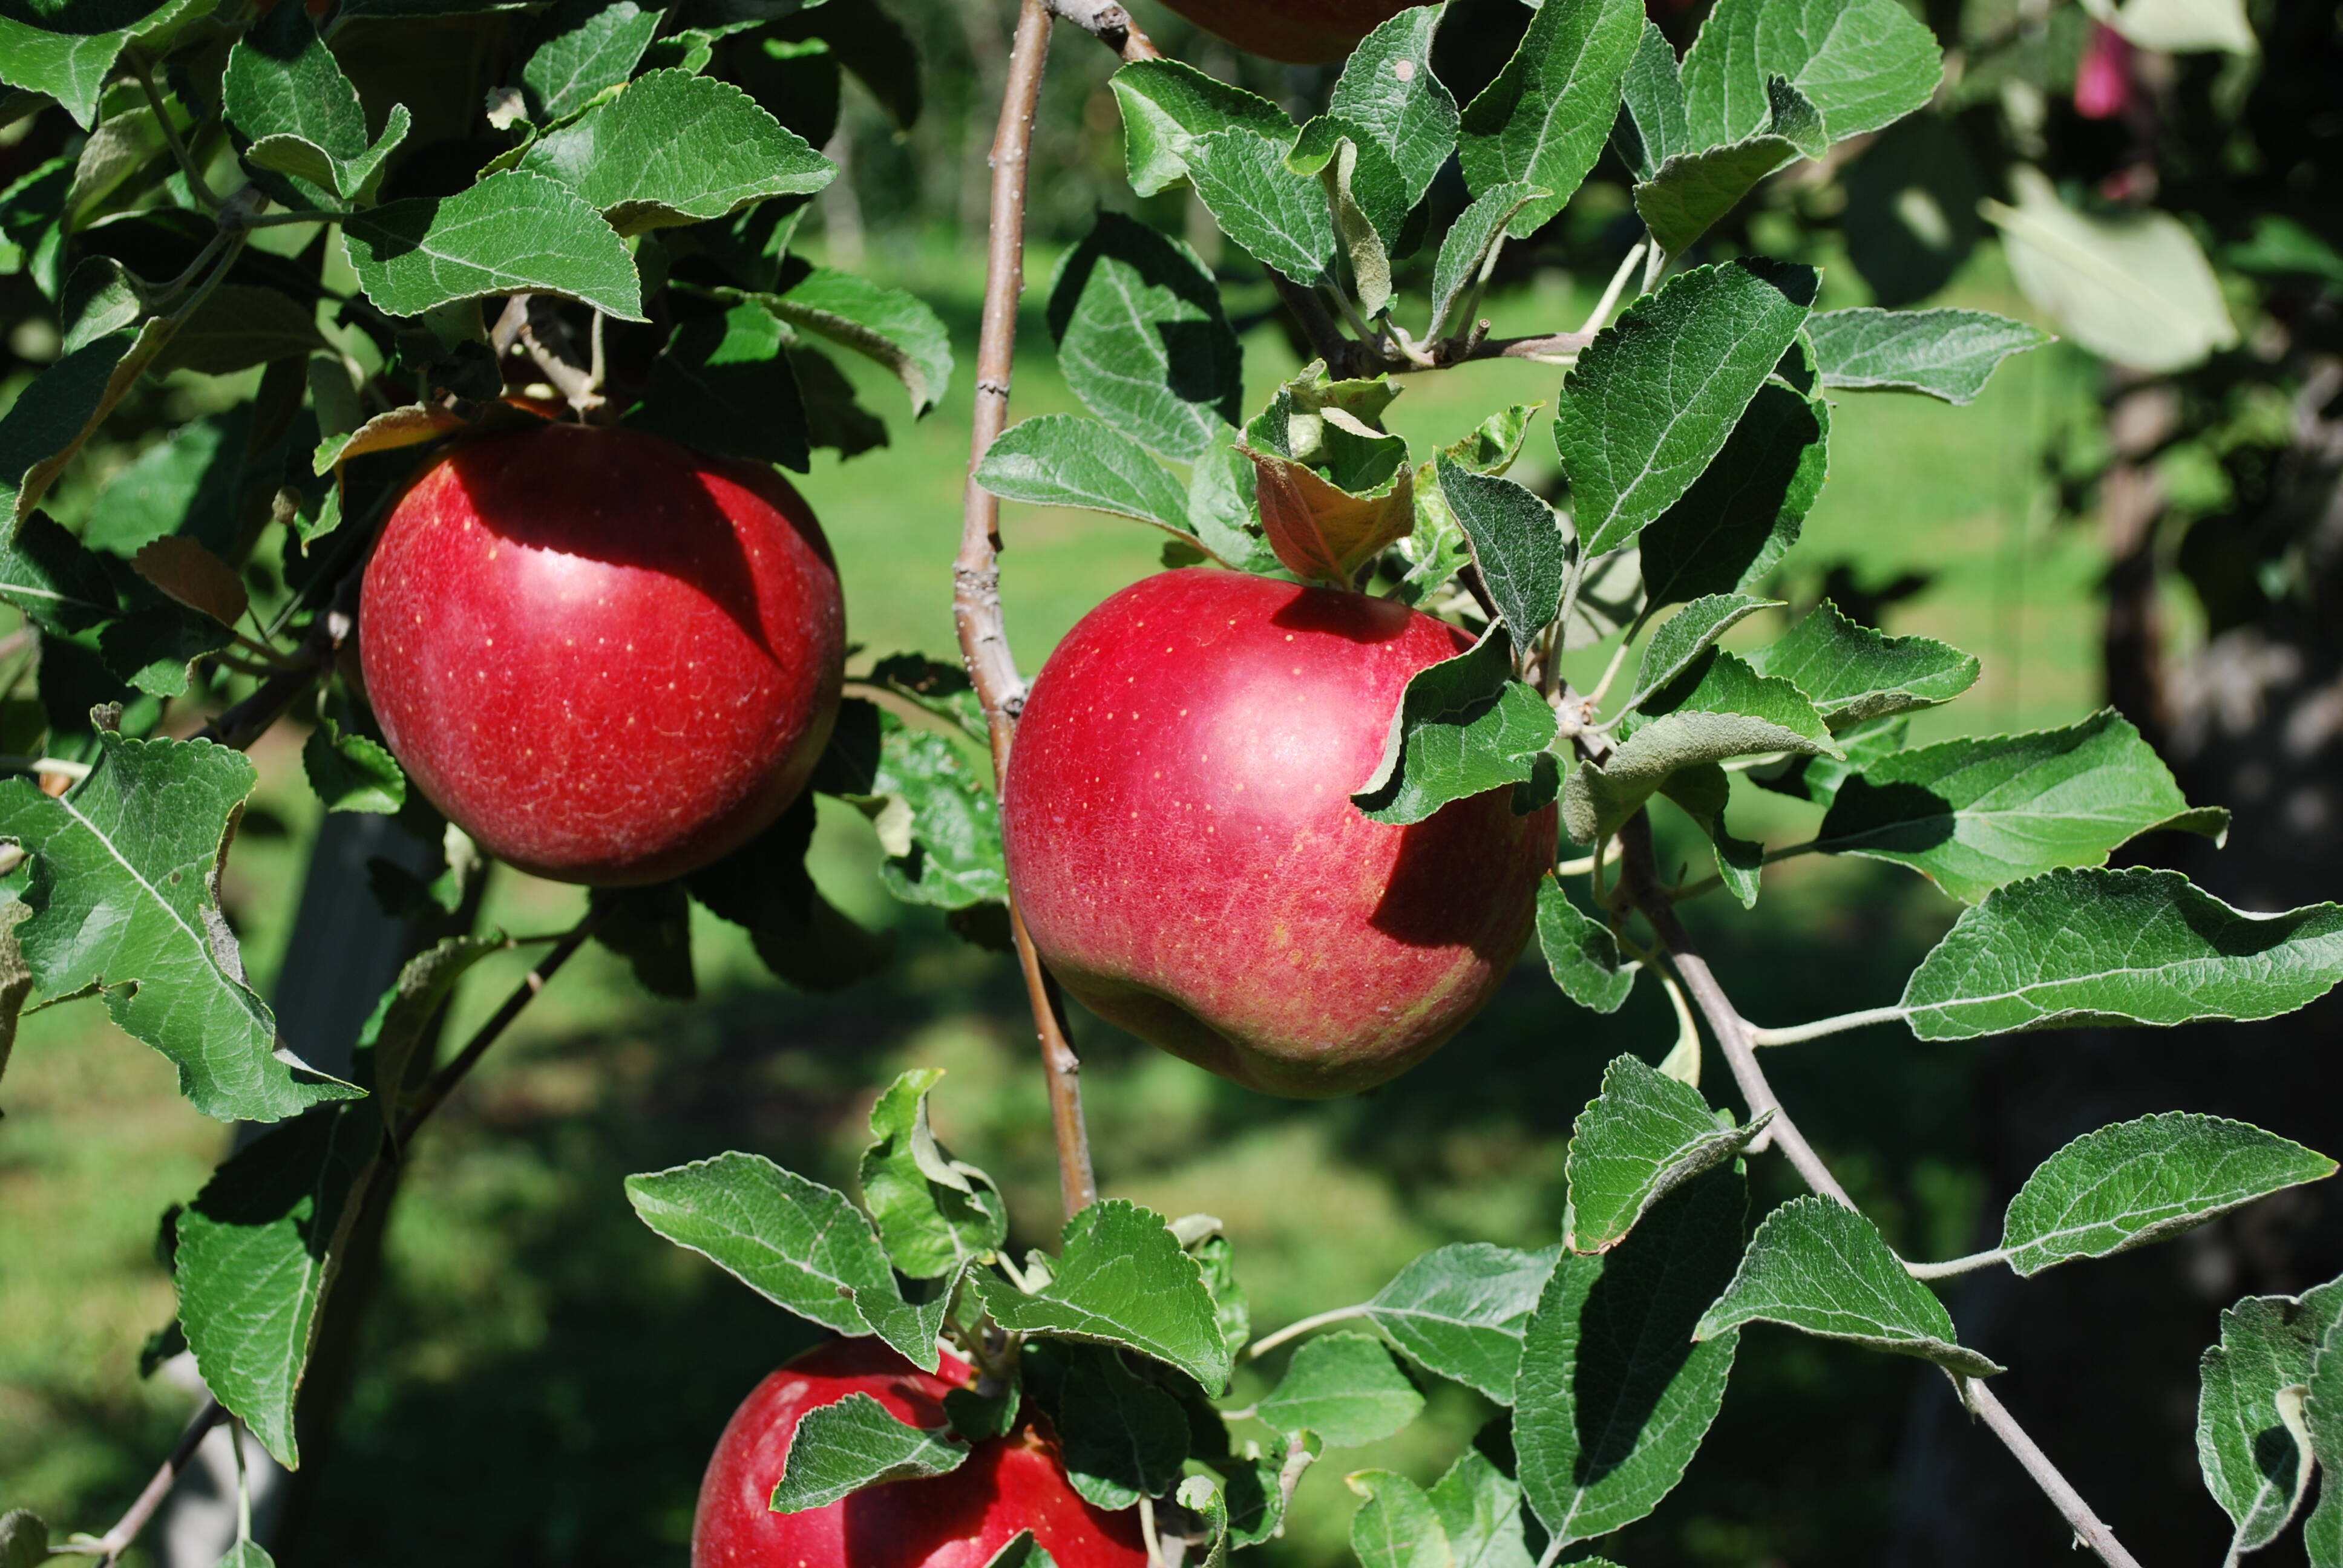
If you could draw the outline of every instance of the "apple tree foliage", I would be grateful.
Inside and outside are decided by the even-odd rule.
[[[1963,908],[1891,1007],[1757,1035],[1767,1045],[1866,1024],[1942,1040],[2089,1025],[2264,1019],[2304,1006],[2343,979],[2343,906],[2241,912],[2170,872],[2107,868],[2141,833],[2225,830],[2113,711],[2045,732],[1907,745],[1910,714],[1961,697],[1979,661],[1936,640],[1878,633],[1825,603],[1763,645],[1737,636],[1826,481],[1833,397],[1883,391],[1964,403],[2043,332],[1975,310],[1819,310],[1814,267],[1703,243],[1764,179],[1904,121],[1940,90],[1935,40],[1894,0],[1721,0],[1682,57],[1632,0],[1544,0],[1501,73],[1461,104],[1432,65],[1443,6],[1411,8],[1365,38],[1308,121],[1172,59],[1138,60],[1112,78],[1131,186],[1141,196],[1183,185],[1293,308],[1318,357],[1252,411],[1222,276],[1181,241],[1109,212],[1048,280],[1046,321],[1068,383],[1088,410],[1011,426],[975,471],[997,497],[1111,512],[1163,530],[1165,558],[1385,594],[1464,627],[1473,647],[1411,681],[1356,809],[1396,825],[1495,789],[1524,813],[1554,802],[1574,844],[1539,891],[1537,939],[1564,1007],[1615,1011],[1639,982],[1678,990],[1624,881],[1621,848],[1663,799],[1709,840],[1715,867],[1661,894],[1760,900],[1765,866],[1795,853],[1854,854],[1909,866]],[[291,1466],[300,1385],[347,1239],[371,1188],[432,1104],[436,1017],[467,969],[507,940],[459,933],[415,959],[381,1001],[347,1079],[312,1068],[246,982],[216,885],[256,774],[239,750],[288,711],[310,721],[305,771],[327,808],[389,814],[446,854],[437,879],[377,867],[385,904],[418,916],[468,911],[478,859],[405,782],[337,666],[370,534],[424,454],[558,406],[788,468],[884,443],[831,355],[874,359],[928,412],[953,370],[941,323],[915,298],[797,256],[791,236],[820,186],[842,69],[906,118],[920,102],[908,40],[870,0],[766,5],[294,0],[35,0],[0,11],[0,113],[57,149],[0,192],[0,265],[48,302],[56,352],[0,418],[0,591],[35,630],[36,701],[9,708],[0,1004],[100,993],[117,1023],[171,1059],[197,1110],[263,1126],[174,1218],[181,1340],[223,1406]],[[2178,1111],[2096,1131],[2047,1160],[2011,1203],[1998,1249],[1946,1264],[1906,1264],[1867,1218],[1824,1194],[1753,1214],[1744,1164],[1770,1147],[1777,1110],[1740,1119],[1703,1092],[1703,1040],[1683,1007],[1684,1032],[1656,1068],[1623,1054],[1576,1122],[1554,1245],[1440,1247],[1368,1299],[1257,1338],[1222,1227],[1108,1198],[1069,1216],[1054,1249],[1013,1257],[1000,1190],[934,1139],[923,1071],[880,1096],[853,1196],[740,1151],[628,1180],[639,1217],[785,1310],[933,1369],[949,1341],[986,1374],[931,1432],[852,1400],[808,1417],[771,1486],[778,1511],[954,1468],[1024,1400],[1051,1417],[1077,1490],[1212,1563],[1270,1537],[1311,1463],[1403,1429],[1443,1378],[1499,1406],[1505,1434],[1427,1487],[1389,1471],[1351,1475],[1362,1561],[1529,1568],[1649,1515],[1694,1462],[1752,1324],[1934,1362],[1963,1391],[2004,1369],[1961,1337],[1930,1282],[1969,1266],[2037,1271],[2145,1245],[2337,1167],[2258,1128]],[[1008,887],[978,698],[958,667],[898,654],[859,677],[814,785],[871,818],[895,897],[946,910],[970,940],[1004,945]],[[2199,1458],[2243,1553],[2273,1541],[2343,1455],[2343,1284],[2236,1306],[2204,1361]],[[598,896],[588,928],[663,994],[689,994],[689,901],[743,926],[783,980],[835,986],[883,964],[886,945],[825,902],[802,866],[813,819],[803,802],[755,843],[672,885]],[[1476,317],[1503,248],[1561,215],[1608,156],[1646,236],[1585,331],[1497,343]],[[1429,453],[1384,427],[1406,377],[1500,354],[1551,364],[1558,496],[1508,477],[1538,409],[1510,407]],[[176,372],[243,388],[58,519],[84,448]],[[1734,776],[1814,808],[1813,838],[1771,850],[1730,830]],[[1249,1412],[1224,1405],[1236,1367],[1317,1329]],[[2343,1568],[2334,1486],[2307,1524],[2314,1562]],[[2064,256],[2056,216],[2019,206],[2004,226]],[[1592,649],[1609,672],[1584,693],[1561,678],[1562,657]],[[45,1546],[45,1527],[10,1516],[8,1561]],[[478,65],[451,91],[447,39]]]

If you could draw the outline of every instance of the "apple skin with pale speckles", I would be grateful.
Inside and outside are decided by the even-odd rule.
[[[1365,818],[1349,799],[1376,772],[1406,680],[1470,646],[1461,630],[1391,600],[1198,567],[1151,577],[1101,603],[1057,647],[1036,678],[1011,750],[1001,813],[1011,887],[1037,950],[1069,990],[1099,1015],[1175,1054],[1257,1091],[1305,1099],[1353,1093],[1394,1078],[1448,1040],[1488,1002],[1533,930],[1536,886],[1557,846],[1554,808],[1515,816],[1508,789],[1451,803],[1425,821],[1400,828]]]
[[[842,685],[845,611],[835,566],[815,516],[792,487],[769,467],[704,455],[644,432],[550,423],[457,445],[427,469],[393,508],[363,578],[358,636],[367,693],[387,741],[414,785],[490,853],[538,876],[601,886],[638,885],[673,878],[718,859],[770,824],[802,790],[833,727]]]
[[[769,1497],[784,1471],[796,1429],[807,1413],[860,1392],[869,1394],[898,1419],[931,1430],[945,1425],[944,1395],[974,1381],[968,1365],[946,1352],[936,1374],[924,1373],[874,1339],[831,1342],[799,1356],[766,1378],[738,1408],[720,1438],[702,1480],[692,1531],[691,1568],[982,1568],[1021,1531],[1029,1531],[1061,1568],[1146,1568],[1148,1559],[1134,1509],[1110,1515],[1092,1507],[1072,1489],[1055,1442],[1035,1419],[1022,1420],[1008,1435],[976,1443],[960,1468],[942,1475],[870,1487],[825,1506],[786,1515],[769,1511]]]
[[[1164,0],[1169,8],[1239,47],[1273,60],[1303,65],[1327,64],[1342,59],[1367,33],[1403,11],[1431,0]]]

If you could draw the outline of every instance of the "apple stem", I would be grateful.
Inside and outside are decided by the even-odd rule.
[[[1032,128],[1055,10],[1073,0],[1021,0],[990,159],[992,173],[986,284],[980,325],[968,479],[964,487],[962,539],[954,565],[954,620],[965,663],[985,714],[998,785],[1003,780],[1025,689],[1008,640],[1000,597],[999,500],[974,481],[974,468],[1006,426],[1014,361],[1017,305],[1023,285],[1023,245]],[[1063,1206],[1069,1217],[1096,1201],[1097,1188],[1080,1093],[1080,1061],[1072,1048],[1059,990],[1043,969],[1016,904],[1013,887],[1009,900],[1011,930],[1035,1024],[1048,1085]],[[1125,19],[1122,48],[1152,47]],[[1087,11],[1103,17],[1106,7],[1091,5]]]
[[[1654,869],[1649,817],[1640,810],[1621,829],[1621,892],[1650,922],[1678,976],[1720,1045],[1753,1118],[1772,1111],[1767,1135],[1814,1191],[1855,1211],[1861,1211],[1788,1115],[1757,1060],[1755,1036],[1698,952]],[[2060,1472],[1981,1381],[1955,1379],[1966,1404],[2008,1449],[2068,1523],[2077,1543],[2087,1546],[2111,1568],[2138,1568],[2138,1564]]]

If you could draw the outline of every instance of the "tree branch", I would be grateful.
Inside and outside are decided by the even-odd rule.
[[[508,997],[496,1013],[478,1029],[460,1050],[428,1079],[416,1095],[407,1116],[398,1122],[392,1137],[392,1147],[402,1151],[416,1133],[558,971],[591,938],[599,920],[590,916],[560,938]]]
[[[99,1553],[96,1568],[110,1568],[136,1540],[169,1493],[179,1474],[190,1462],[202,1440],[228,1413],[216,1398],[207,1398],[190,1422],[175,1448],[123,1516],[92,1548]]]
[[[1813,1191],[1855,1211],[1856,1207],[1783,1109],[1757,1061],[1751,1031],[1695,950],[1654,869],[1648,817],[1640,810],[1621,831],[1622,892],[1650,921],[1726,1056],[1753,1117],[1770,1108],[1775,1114],[1767,1132]],[[2089,1547],[2111,1568],[2140,1568],[2137,1562],[1980,1379],[1954,1380],[1967,1406],[2009,1450],[2067,1522],[2078,1542]]]
[[[1162,57],[1160,53],[1122,6],[1112,0],[1050,0],[1047,8],[1052,15],[1090,32],[1116,51],[1125,62]]]
[[[1007,639],[1000,597],[999,500],[974,481],[974,468],[1006,425],[1015,347],[1016,312],[1022,287],[1022,252],[1032,126],[1054,14],[1078,0],[1021,0],[991,157],[992,183],[985,294],[980,325],[968,479],[964,486],[962,538],[955,564],[954,620],[964,660],[986,717],[998,782],[1003,782],[1024,688]],[[1096,1186],[1080,1094],[1079,1061],[1071,1045],[1060,996],[1040,961],[1011,891],[1010,913],[1020,968],[1026,984],[1046,1071],[1065,1211],[1071,1215],[1096,1200]],[[1110,7],[1093,5],[1086,8],[1101,15]]]

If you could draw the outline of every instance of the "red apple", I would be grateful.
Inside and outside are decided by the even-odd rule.
[[[1172,10],[1241,48],[1272,59],[1296,64],[1326,64],[1342,59],[1365,35],[1404,10],[1431,0],[1163,0]]]
[[[1047,659],[1020,722],[1005,783],[1003,822],[1011,883],[1037,950],[1068,990],[1100,1015],[1182,1057],[1251,1088],[1302,1098],[1352,1093],[1393,1078],[1446,1041],[1488,1001],[1533,929],[1535,887],[1556,849],[1554,809],[1515,817],[1506,789],[1453,803],[1423,823],[1395,828],[1363,817],[1348,798],[1375,772],[1403,689],[1412,675],[1467,648],[1463,632],[1391,600],[1194,568],[1149,578],[1098,605]]]
[[[1109,1515],[1092,1508],[1071,1489],[1053,1442],[1031,1422],[1009,1435],[978,1443],[959,1469],[939,1477],[887,1483],[818,1509],[781,1515],[769,1509],[798,1422],[809,1412],[859,1392],[870,1393],[897,1417],[930,1428],[945,1423],[942,1398],[953,1387],[972,1384],[970,1368],[947,1353],[939,1377],[926,1374],[874,1340],[836,1341],[795,1358],[759,1383],[727,1424],[703,1478],[693,1525],[691,1568],[980,1568],[1021,1531],[1029,1530],[1061,1568],[1145,1568],[1147,1556],[1133,1511]]]
[[[364,578],[359,629],[365,687],[393,752],[430,800],[491,853],[537,875],[598,885],[635,885],[670,878],[716,859],[768,826],[800,792],[831,731],[843,680],[844,610],[835,568],[817,519],[793,487],[769,467],[697,453],[638,431],[549,424],[457,446],[424,473],[392,510]]]

